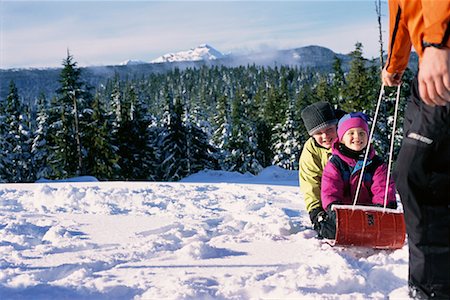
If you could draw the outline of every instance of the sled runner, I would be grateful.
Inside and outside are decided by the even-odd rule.
[[[405,239],[405,226],[403,212],[396,210],[386,208],[390,175],[393,153],[395,132],[400,94],[400,86],[398,86],[395,107],[393,126],[391,137],[388,170],[386,181],[386,190],[384,200],[384,207],[364,206],[356,205],[358,198],[367,159],[369,151],[366,151],[354,200],[353,205],[333,205],[332,208],[336,213],[336,235],[332,245],[350,245],[377,248],[378,249],[398,249],[403,247]],[[375,113],[369,136],[367,149],[369,150],[376,123],[381,101],[384,94],[384,83],[381,88]]]
[[[385,209],[381,207],[342,205],[333,205],[332,208],[336,213],[336,235],[335,240],[331,243],[334,245],[346,245],[368,247],[379,249],[399,249],[403,247],[405,239],[405,224],[402,212],[392,209]]]

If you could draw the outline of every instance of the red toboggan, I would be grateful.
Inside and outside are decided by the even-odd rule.
[[[343,205],[333,205],[332,209],[336,212],[336,236],[333,245],[343,245],[369,247],[379,249],[399,249],[403,247],[405,240],[405,224],[402,212],[394,209],[386,209],[379,207]]]
[[[379,249],[399,249],[403,247],[406,235],[403,211],[386,208],[388,187],[393,153],[394,139],[400,92],[400,86],[398,86],[397,93],[390,149],[388,169],[388,175],[386,181],[386,191],[384,201],[384,207],[362,206],[356,205],[361,185],[368,154],[369,151],[366,152],[353,205],[333,205],[332,208],[336,213],[336,233],[335,240],[330,244],[334,245],[357,246],[367,247]],[[384,92],[384,85],[382,85],[371,130],[369,137],[367,149],[369,149],[373,134],[380,105]]]

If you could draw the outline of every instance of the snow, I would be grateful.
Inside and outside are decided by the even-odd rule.
[[[122,62],[118,65],[125,66],[130,65],[134,65],[147,64],[148,62],[140,60],[137,60],[129,59],[127,60]]]
[[[151,61],[151,63],[177,62],[190,61],[199,61],[204,60],[206,61],[219,59],[225,57],[222,53],[210,46],[206,44],[202,44],[197,47],[186,51],[182,51],[174,53],[169,53],[161,56]]]
[[[297,172],[271,167],[264,169],[259,176],[219,171],[203,171],[178,182],[97,182],[91,178],[76,178],[69,182],[43,182],[31,184],[1,184],[0,191],[0,299],[250,299],[273,298],[320,299],[407,299],[407,245],[397,251],[334,247],[317,238],[311,227],[298,186]]]

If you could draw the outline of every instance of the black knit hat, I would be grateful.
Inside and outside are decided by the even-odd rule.
[[[312,136],[315,133],[331,125],[335,125],[339,122],[330,104],[326,102],[317,102],[308,106],[302,110],[301,115],[305,126],[308,132],[308,134]]]

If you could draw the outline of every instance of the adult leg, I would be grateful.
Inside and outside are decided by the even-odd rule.
[[[404,137],[401,149],[396,164],[394,176],[404,209],[406,228],[408,236],[409,256],[409,285],[425,298],[450,299],[450,237],[449,233],[450,221],[450,212],[449,208],[450,190],[450,105],[443,107],[431,107],[424,104],[420,99],[416,78],[412,87],[412,92],[405,115],[404,126]]]

